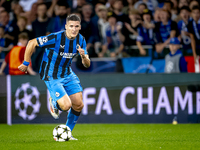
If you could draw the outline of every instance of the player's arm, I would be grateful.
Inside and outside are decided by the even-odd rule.
[[[79,45],[79,48],[76,50],[78,50],[80,55],[82,59],[82,63],[86,68],[90,67],[90,60],[88,54],[85,54],[84,48],[83,50]]]
[[[17,68],[21,71],[27,73],[27,69],[29,64],[31,60],[32,53],[34,52],[36,46],[38,46],[37,40],[35,39],[33,39],[29,41],[26,48],[24,58],[24,62]]]

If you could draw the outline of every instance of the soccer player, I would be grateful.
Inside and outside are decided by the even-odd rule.
[[[81,20],[76,14],[72,14],[67,17],[65,28],[65,30],[59,32],[53,33],[47,36],[42,36],[35,39],[30,40],[26,48],[24,59],[24,62],[18,67],[20,71],[26,72],[30,61],[31,60],[31,56],[36,46],[44,47],[46,48],[43,57],[41,64],[40,71],[40,75],[41,79],[45,82],[48,89],[50,93],[51,98],[49,99],[50,103],[51,114],[55,119],[59,119],[59,110],[64,111],[69,110],[68,117],[66,124],[72,131],[80,115],[81,111],[83,107],[82,94],[82,88],[80,82],[78,78],[72,70],[71,67],[72,59],[79,53],[82,59],[82,63],[86,68],[90,66],[90,60],[86,50],[86,42],[83,36],[78,32],[81,28]],[[70,140],[78,140],[72,136]]]

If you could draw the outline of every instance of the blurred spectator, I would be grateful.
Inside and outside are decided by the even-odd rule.
[[[199,6],[199,2],[196,0],[191,0],[189,4],[189,7],[191,11],[194,6]]]
[[[22,7],[25,12],[27,12],[31,11],[32,7],[33,4],[37,2],[37,0],[19,0],[19,3]]]
[[[99,15],[98,26],[99,34],[100,38],[99,45],[98,44],[96,50],[99,50],[96,52],[98,55],[98,57],[103,57],[103,53],[101,53],[102,49],[102,44],[103,46],[106,42],[106,29],[107,29],[109,24],[107,20],[107,13],[108,13],[107,9],[104,5],[100,5],[99,8],[98,17]]]
[[[171,13],[168,11],[164,9],[162,9],[160,13],[160,16],[161,22],[156,23],[155,26],[155,37],[156,43],[155,48],[156,46],[156,52],[158,53],[162,53],[161,55],[165,55],[161,52],[163,52],[163,49],[169,44],[170,38],[172,38],[179,35],[177,24],[177,23],[173,21],[169,18],[171,18]],[[164,56],[160,56],[162,57]]]
[[[147,6],[145,3],[141,3],[139,4],[137,9],[140,14],[141,15],[142,15],[144,10],[149,8]]]
[[[50,21],[50,20],[47,15],[47,5],[46,7],[45,3],[40,3],[42,4],[38,4],[37,11],[37,17],[36,19],[32,24],[33,38],[46,35],[47,31],[47,29],[46,29]]]
[[[11,11],[9,12],[10,20],[15,21],[13,22],[17,22],[17,18],[15,14],[14,13],[15,8],[16,9],[19,4],[19,1],[17,0],[12,0],[11,3]]]
[[[122,10],[123,10],[124,5],[123,4],[123,0],[115,0],[114,4],[113,5],[113,11],[115,16],[117,20],[117,22],[121,22],[122,23],[127,22],[127,20],[129,20],[128,16],[124,14]]]
[[[192,9],[191,15],[193,20],[191,20],[188,24],[188,29],[190,34],[191,42],[192,49],[194,58],[195,66],[195,72],[200,72],[199,65],[200,48],[200,33],[199,35],[200,31],[200,10],[199,6],[194,6]]]
[[[4,38],[4,28],[2,27],[0,27],[0,58],[3,59],[4,59],[7,53],[13,48],[13,44],[12,41],[6,38]]]
[[[1,6],[0,7],[0,13],[3,11],[5,11],[5,8]]]
[[[179,9],[183,7],[184,6],[189,6],[188,1],[189,0],[179,0],[178,7]]]
[[[42,36],[46,35],[47,31],[46,28],[48,25],[50,21],[50,20],[47,16],[47,5],[46,7],[45,3],[40,3],[42,4],[38,4],[37,11],[37,18],[32,24],[32,26],[33,38]],[[31,58],[32,62],[35,62],[32,65],[32,67],[35,72],[39,72],[40,65],[42,60],[44,49],[45,48],[37,47],[36,48],[36,49]]]
[[[153,12],[154,12],[155,8],[159,5],[158,4],[157,0],[139,0],[139,1],[135,3],[134,8],[137,9],[138,9],[139,5],[143,3],[146,4],[147,8],[144,9],[148,9]]]
[[[187,72],[187,63],[181,51],[179,50],[181,46],[179,41],[178,38],[174,37],[176,38],[171,38],[170,40],[169,47],[170,51],[168,55],[165,56],[165,73],[174,73]]]
[[[15,43],[13,44],[16,44],[18,40],[16,36],[17,35],[19,34],[19,29],[15,23],[11,21],[9,21],[9,15],[7,11],[2,11],[0,14],[0,26],[4,27],[4,35],[5,33],[4,38],[6,38],[11,40]]]
[[[26,46],[28,42],[28,35],[25,33],[21,33],[19,36],[18,45],[13,47],[11,51],[7,54],[4,61],[1,66],[0,71],[0,75],[1,75],[5,74],[3,72],[5,68],[7,65],[8,63],[9,65],[9,74],[12,75],[24,75],[25,73],[20,71],[18,68],[18,67],[22,62],[23,64],[25,49],[26,49],[25,45]],[[29,65],[28,69],[28,73],[32,75],[36,75],[36,74]]]
[[[91,34],[90,21],[92,16],[93,10],[93,6],[90,4],[88,3],[82,6],[82,12],[81,10],[82,14],[81,27],[80,33],[85,37],[86,41],[87,42]]]
[[[178,12],[178,8],[176,7],[174,7],[174,5],[172,1],[168,0],[166,0],[164,3],[163,9],[164,9],[170,12],[171,14],[171,19],[174,20],[177,18]]]
[[[47,14],[48,17],[53,17],[54,14],[56,16],[59,14],[55,13],[55,12],[57,12],[57,9],[58,9],[57,7],[59,6],[57,5],[58,0],[52,0],[50,8],[48,9]],[[56,11],[55,10],[56,10]],[[55,12],[54,12],[55,11]],[[55,13],[55,14],[54,13]]]
[[[173,8],[176,9],[178,8],[178,0],[170,0],[173,4]]]
[[[90,23],[91,32],[92,32],[88,40],[87,45],[87,49],[89,53],[90,57],[97,57],[97,55],[99,51],[99,47],[101,46],[100,39],[99,31],[98,27],[99,13],[102,10],[100,10],[102,6],[104,6],[103,4],[99,3],[98,2],[95,6],[95,15],[91,18]],[[90,53],[91,51],[91,55]]]
[[[27,14],[26,12],[27,22],[27,27],[30,31],[32,28],[31,29],[32,25],[31,27],[32,23],[32,22],[36,20],[37,16],[37,9],[38,3],[33,3],[31,9]]]
[[[22,6],[21,6],[18,4],[17,3],[13,9],[12,9],[11,13],[13,13],[13,18],[14,16],[13,21],[14,22],[16,23],[17,22],[17,18],[21,16],[23,16],[27,18],[27,17],[23,10]]]
[[[123,46],[120,41],[119,38],[117,31],[117,21],[114,15],[113,16],[113,12],[108,12],[108,19],[109,25],[106,31],[106,35],[107,41],[103,46],[102,51],[102,56],[115,57],[119,54],[121,54],[122,50],[123,50]]]
[[[139,49],[140,55],[146,55],[146,52],[142,46],[143,45],[152,45],[152,47],[155,43],[154,42],[153,34],[153,30],[155,27],[153,20],[152,22],[153,17],[152,19],[152,14],[150,10],[146,9],[145,9],[142,16],[143,17],[143,21],[142,26],[141,25],[138,29],[138,34],[139,34],[137,38],[137,42],[136,43]]]
[[[136,45],[136,41],[138,34],[138,27],[141,26],[142,22],[142,20],[138,11],[134,9],[130,10],[132,11],[129,11],[130,24],[127,22],[126,21],[120,30],[119,24],[118,27],[118,31],[119,37],[122,43],[124,44],[125,48],[124,55],[125,53],[124,57],[126,55],[135,56],[139,56],[139,50],[135,49],[132,49],[131,47],[132,45]]]
[[[11,7],[11,3],[10,5],[11,1],[9,0],[0,0],[0,6],[4,7],[6,11],[8,11],[9,12]]]
[[[191,55],[192,53],[191,45],[191,41],[188,31],[188,27],[187,27],[190,17],[190,10],[188,6],[183,6],[180,10],[180,15],[181,19],[178,23],[178,27],[181,39],[181,43],[183,47],[182,46],[183,52],[183,54],[186,55]]]
[[[115,2],[115,0],[108,0],[106,4],[106,6],[108,9],[108,11],[113,11],[113,6]]]
[[[29,38],[32,38],[32,33],[28,30],[26,28],[27,23],[27,19],[26,18],[21,16],[22,17],[18,17],[17,24],[17,25],[19,29],[19,33],[25,32],[26,33],[27,33]]]
[[[157,23],[155,22],[160,22],[161,21],[160,16],[161,9],[160,8],[156,8],[154,14],[153,18],[154,16],[154,22]]]
[[[128,4],[128,6],[123,7],[123,10],[122,10],[124,14],[128,15],[129,12],[132,8],[133,10],[134,4],[139,0],[127,0]]]
[[[76,11],[80,12],[82,10],[82,6],[86,4],[86,0],[73,0],[72,3],[72,12]]]
[[[175,21],[176,20],[177,20],[179,14],[179,10],[176,6],[175,8],[173,4],[173,8],[171,10],[171,15],[172,13],[171,19]]]
[[[70,14],[70,9],[68,3],[64,1],[58,1],[57,6],[58,4],[58,16],[55,17],[51,19],[51,20],[47,28],[47,34],[54,32],[59,32],[57,31],[65,30],[66,17]]]
[[[166,0],[164,3],[163,8],[164,9],[170,12],[171,12],[172,7],[173,9],[173,4],[170,0]]]

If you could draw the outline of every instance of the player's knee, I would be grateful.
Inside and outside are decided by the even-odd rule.
[[[71,101],[65,101],[62,106],[60,106],[63,111],[68,111],[71,107],[72,106]]]
[[[73,105],[69,104],[66,104],[62,106],[61,105],[61,109],[64,111],[68,111],[71,107]]]
[[[82,101],[78,104],[80,105],[77,105],[77,110],[81,111],[83,109],[84,105]]]

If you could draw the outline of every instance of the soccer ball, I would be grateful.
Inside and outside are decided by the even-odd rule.
[[[64,141],[68,141],[71,137],[71,129],[67,126],[63,124],[56,126],[53,130],[53,137],[55,141],[63,142]]]

